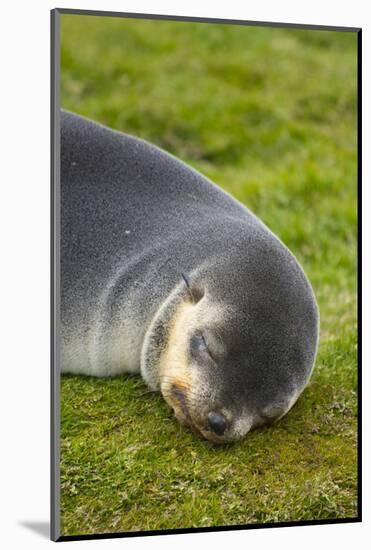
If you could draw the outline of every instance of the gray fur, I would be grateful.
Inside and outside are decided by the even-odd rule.
[[[210,410],[206,399],[217,402],[236,421],[225,439],[237,439],[252,427],[279,417],[288,410],[308,381],[315,359],[318,335],[318,312],[312,289],[296,259],[273,233],[245,207],[204,177],[177,159],[149,143],[111,130],[74,114],[61,112],[61,271],[62,371],[99,376],[113,376],[127,371],[140,372],[152,388],[159,389],[156,369],[159,356],[166,343],[167,328],[179,302],[188,292],[181,273],[189,277],[191,287],[200,289],[205,296],[204,304],[217,304],[221,315],[215,317],[215,328],[207,327],[221,342],[215,366],[206,366],[201,377],[205,387],[199,395],[202,408]]]

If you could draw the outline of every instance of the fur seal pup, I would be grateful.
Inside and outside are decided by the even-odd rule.
[[[309,379],[315,359],[318,335],[318,312],[311,286],[295,258],[281,241],[250,211],[210,181],[171,155],[144,141],[112,130],[69,112],[61,113],[61,371],[109,378],[124,372],[139,372],[151,389],[160,391],[181,422],[211,441],[220,443],[238,440],[253,428],[279,419],[291,408]]]

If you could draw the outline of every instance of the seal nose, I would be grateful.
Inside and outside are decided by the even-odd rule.
[[[218,413],[214,412],[210,412],[207,417],[208,423],[208,429],[212,431],[218,435],[223,435],[226,429],[227,424],[226,420],[224,416]]]

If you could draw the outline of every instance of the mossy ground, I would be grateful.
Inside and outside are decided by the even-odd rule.
[[[149,392],[140,378],[129,376],[106,380],[63,375],[61,383],[61,510],[62,534],[78,534],[352,517],[357,515],[357,430],[356,211],[356,35],[352,33],[170,22],[160,22],[62,15],[62,106],[125,132],[146,138],[182,158],[245,203],[281,238],[300,260],[314,287],[321,313],[321,336],[316,367],[311,382],[291,412],[274,427],[253,432],[236,444],[218,448],[197,438],[178,424],[160,395]]]

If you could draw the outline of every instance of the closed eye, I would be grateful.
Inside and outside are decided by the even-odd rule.
[[[212,356],[209,349],[205,339],[203,335],[200,333],[196,333],[191,337],[190,344],[190,350],[192,354],[193,355],[197,357],[201,356],[202,354],[206,354],[210,356],[212,359]]]

